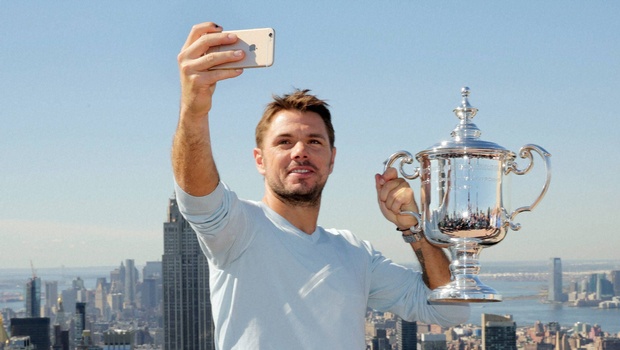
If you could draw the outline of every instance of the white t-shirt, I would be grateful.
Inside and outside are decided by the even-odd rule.
[[[390,311],[409,321],[418,321],[446,326],[467,322],[470,308],[466,305],[430,305],[426,300],[429,290],[423,282],[419,272],[397,265],[372,248],[370,243],[359,239],[348,231],[318,227],[312,235],[302,232],[261,202],[241,200],[221,182],[212,194],[202,197],[193,197],[176,186],[176,196],[181,212],[197,233],[202,248],[210,263],[210,292],[218,349],[365,349],[365,318],[367,307],[383,311]]]

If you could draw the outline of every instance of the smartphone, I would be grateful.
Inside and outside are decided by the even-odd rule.
[[[236,50],[242,50],[246,53],[244,59],[240,61],[231,62],[215,66],[209,69],[226,69],[249,68],[268,67],[272,65],[274,61],[275,45],[275,32],[273,28],[261,28],[259,29],[254,29],[231,31],[225,31],[222,33],[233,33],[237,35],[238,40],[235,44],[211,47],[206,53]]]

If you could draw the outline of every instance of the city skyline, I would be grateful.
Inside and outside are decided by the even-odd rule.
[[[324,192],[319,225],[348,229],[398,263],[414,263],[415,257],[377,208],[373,177],[392,153],[404,149],[414,154],[448,138],[457,121],[451,110],[460,104],[460,88],[471,87],[470,103],[480,110],[474,121],[482,132],[482,138],[516,152],[528,142],[540,145],[551,153],[552,179],[548,194],[534,210],[516,217],[523,227],[519,232],[510,231],[503,243],[481,252],[480,264],[495,261],[547,260],[551,255],[573,260],[616,259],[620,237],[601,213],[620,196],[620,183],[615,179],[620,163],[606,160],[620,144],[615,132],[617,65],[620,55],[618,3],[519,2],[490,4],[482,1],[449,4],[339,2],[308,3],[272,2],[268,5],[235,1],[223,3],[189,1],[182,4],[139,2],[0,2],[0,121],[0,157],[5,165],[0,180],[3,196],[0,206],[0,266],[14,268],[61,266],[112,266],[131,255],[139,264],[160,259],[163,251],[162,222],[166,215],[165,204],[174,191],[169,155],[172,136],[177,122],[179,90],[176,56],[193,24],[213,19],[228,30],[270,26],[276,29],[275,63],[269,68],[246,70],[240,78],[218,83],[213,111],[214,149],[222,179],[243,198],[261,200],[264,180],[256,171],[252,157],[254,126],[272,94],[283,94],[295,88],[308,88],[330,103],[334,119],[337,153],[335,168]],[[542,161],[535,157],[533,173],[512,177],[512,207],[529,205],[543,184]],[[410,182],[419,200],[418,180]]]
[[[504,264],[494,264],[496,276],[492,283],[507,299],[500,303],[485,303],[473,305],[471,323],[479,324],[480,313],[490,313],[500,315],[510,314],[515,316],[519,326],[531,325],[537,320],[544,323],[555,322],[567,327],[579,321],[584,323],[601,325],[605,332],[620,333],[617,322],[618,309],[593,311],[590,307],[565,307],[563,312],[558,312],[557,305],[540,303],[547,298],[538,289],[546,285],[551,271],[548,260],[535,265],[528,263]],[[125,259],[120,268],[100,268],[95,270],[87,268],[79,269],[84,273],[75,275],[76,269],[63,275],[59,270],[52,277],[45,268],[41,277],[46,286],[46,296],[48,292],[47,285],[49,281],[56,280],[54,288],[49,288],[53,299],[56,294],[65,296],[66,308],[71,309],[67,291],[79,288],[95,291],[95,280],[98,291],[100,281],[109,275],[110,279],[108,287],[112,293],[114,281],[127,281],[123,266],[133,259]],[[571,292],[575,288],[587,288],[588,292],[599,294],[599,279],[593,280],[592,278],[604,272],[611,281],[618,281],[615,276],[620,270],[618,263],[602,264],[580,264],[569,262],[564,265],[565,282],[563,290]],[[141,281],[145,282],[155,269],[161,271],[162,263],[158,262],[157,267],[149,264],[140,269]],[[24,287],[29,279],[27,274],[22,277],[22,287]],[[16,310],[21,309],[25,313],[25,299]],[[122,302],[122,298],[118,305],[124,304],[131,308],[131,303]],[[8,274],[4,274],[0,282],[7,281]],[[117,291],[123,294],[126,289],[121,286]],[[104,309],[97,305],[97,298],[94,303],[105,314]],[[514,278],[525,278],[525,280],[514,280]],[[46,301],[40,305],[47,305],[49,300]],[[4,289],[9,284],[3,283]],[[587,282],[584,286],[580,281]],[[72,300],[75,304],[75,295]],[[142,305],[146,302],[143,298]],[[511,287],[506,289],[506,285]]]

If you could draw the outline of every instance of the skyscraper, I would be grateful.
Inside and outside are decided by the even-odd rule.
[[[59,325],[62,329],[67,330],[67,321],[65,313],[64,305],[62,296],[58,298],[57,303],[57,307],[56,312],[55,319],[53,323],[55,325]]]
[[[516,341],[516,324],[510,315],[505,316],[490,314],[482,314],[481,318],[482,320],[482,350],[517,350]]]
[[[41,305],[41,281],[39,277],[33,276],[26,284],[26,313],[27,317],[40,317]]]
[[[80,302],[76,302],[76,309],[74,317],[74,334],[75,340],[74,338],[75,343],[73,344],[78,345],[82,343],[83,337],[83,331],[86,330],[86,303]]]
[[[50,334],[50,318],[30,317],[28,318],[10,318],[10,332],[12,337],[17,336],[29,336],[32,344],[34,344],[36,349],[49,349],[51,345]]]
[[[169,199],[168,217],[164,225],[164,253],[162,259],[163,290],[164,348],[168,350],[193,349],[200,350],[209,350],[214,349],[213,329],[209,284],[209,271],[207,259],[202,252],[195,233],[188,223],[181,215],[175,197]]]
[[[107,282],[105,277],[97,278],[95,292],[95,302],[94,306],[98,311],[98,316],[103,318],[103,320],[109,320],[111,315],[109,306],[107,301],[108,289],[109,286]]]
[[[69,337],[69,330],[63,330],[60,325],[57,324],[53,326],[54,340],[52,346],[52,350],[69,350],[70,346]]]
[[[161,278],[162,272],[162,262],[160,261],[147,261],[143,269],[143,279],[146,278]]]
[[[560,302],[564,301],[563,299],[562,286],[562,267],[560,258],[551,258],[550,262],[551,266],[549,281],[548,296],[548,300],[554,302]]]
[[[391,348],[387,334],[385,329],[375,329],[375,335],[371,340],[371,350],[386,350],[391,349]]]
[[[397,348],[399,350],[417,350],[417,322],[409,322],[399,318],[396,324]]]
[[[141,292],[142,297],[141,302],[142,307],[147,307],[153,309],[158,308],[161,302],[163,293],[162,286],[162,261],[147,261],[145,266],[143,269],[143,280]]]
[[[2,314],[0,312],[0,344],[5,344],[10,339],[6,331],[4,326],[4,322]]]
[[[56,305],[58,298],[58,281],[45,281],[45,299],[44,312],[42,316],[47,317],[52,317],[52,308]]]
[[[613,292],[615,296],[620,296],[620,270],[614,270],[610,272],[611,277],[611,281],[613,289]]]
[[[138,271],[135,265],[135,261],[132,259],[125,259],[125,269],[124,292],[124,303],[128,306],[136,306],[136,286],[138,282]]]

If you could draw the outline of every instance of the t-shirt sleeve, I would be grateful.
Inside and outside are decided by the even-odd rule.
[[[469,304],[461,304],[453,303],[447,304],[431,303],[426,300],[431,291],[423,281],[421,272],[396,264],[368,245],[371,253],[371,281],[369,295],[368,306],[376,310],[393,312],[408,321],[418,321],[430,324],[438,324],[445,327],[467,322],[470,314]]]
[[[222,267],[237,258],[247,246],[250,239],[250,232],[247,228],[246,212],[234,192],[230,191],[224,183],[220,182],[214,191],[209,195],[198,197],[188,194],[175,183],[175,192],[180,212],[196,233],[202,250],[211,263],[218,267]]]

